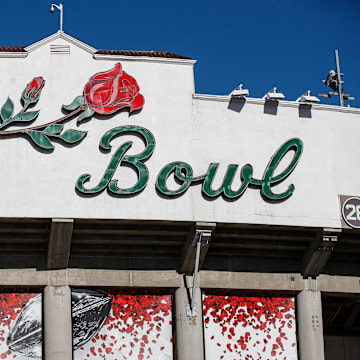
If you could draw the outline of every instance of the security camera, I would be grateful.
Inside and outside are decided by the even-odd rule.
[[[55,10],[53,5],[51,5],[50,12],[50,13],[54,13]]]

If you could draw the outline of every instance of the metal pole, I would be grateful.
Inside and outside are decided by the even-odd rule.
[[[191,301],[191,312],[193,313],[194,306],[195,302],[195,298],[197,281],[199,264],[200,255],[201,241],[202,237],[202,233],[200,231],[199,236],[199,238],[197,244],[196,256],[195,267],[194,275],[193,280],[192,298]]]
[[[60,12],[60,30],[62,33],[63,29],[63,4],[61,3],[59,4],[60,10],[59,8]]]
[[[337,73],[338,87],[339,98],[340,102],[340,106],[344,106],[344,100],[342,88],[341,74],[340,69],[339,58],[339,54],[337,49],[335,49],[335,56]]]

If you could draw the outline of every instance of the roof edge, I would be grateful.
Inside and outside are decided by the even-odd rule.
[[[48,36],[36,42],[25,47],[19,46],[0,46],[0,57],[23,58],[27,56],[31,52],[54,40],[61,38],[84,50],[93,55],[94,59],[119,60],[117,59],[126,60],[143,60],[188,64],[195,64],[197,61],[189,57],[166,51],[158,51],[150,50],[152,51],[132,50],[107,50],[97,49],[60,30],[55,33]]]
[[[198,60],[188,59],[171,58],[163,57],[153,57],[144,55],[144,56],[137,55],[133,56],[125,55],[115,55],[99,54],[95,53],[92,57],[96,60],[110,60],[117,61],[115,60],[122,61],[140,61],[149,62],[168,63],[177,64],[190,65],[194,65],[197,61]]]
[[[156,51],[152,50],[148,51],[134,50],[98,50],[97,49],[96,54],[107,55],[113,55],[134,56],[159,57],[162,58],[171,58],[189,60],[193,60],[192,58],[185,56],[166,51]]]
[[[59,31],[45,38],[26,47],[23,49],[27,52],[31,52],[37,49],[51,41],[60,38],[70,42],[71,43],[88,52],[91,54],[93,54],[98,50],[81,41],[71,36],[60,30]]]
[[[24,58],[28,56],[28,52],[24,51],[25,52],[9,51],[4,51],[0,50],[0,58]]]
[[[317,110],[323,110],[341,112],[345,113],[349,113],[360,114],[360,108],[348,107],[342,107],[337,105],[319,104],[318,103],[314,104],[310,104],[302,103],[294,101],[281,100],[277,102],[279,107],[289,107],[298,108],[302,106],[311,106],[312,109]],[[231,98],[231,95],[222,95],[200,94],[196,93],[192,95],[194,100],[201,100],[219,102],[230,102]],[[264,105],[267,101],[265,99],[259,98],[246,97],[245,102],[252,104]]]

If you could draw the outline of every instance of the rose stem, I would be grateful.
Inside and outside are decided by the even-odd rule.
[[[84,110],[85,110],[86,106],[85,105],[81,105],[81,106],[72,112],[63,117],[48,123],[29,128],[25,129],[21,129],[10,131],[6,131],[0,132],[0,136],[12,135],[26,132],[26,131],[43,129],[49,126],[50,125],[58,123],[65,121],[71,117]]]

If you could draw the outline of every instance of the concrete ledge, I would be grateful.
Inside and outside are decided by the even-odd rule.
[[[0,286],[43,286],[48,284],[48,277],[47,272],[36,271],[36,269],[0,269]]]
[[[303,290],[303,279],[301,274],[283,274],[261,273],[247,273],[231,272],[209,271],[200,271],[200,288],[205,289],[205,288],[212,289],[232,289],[253,290],[298,291]]]
[[[339,276],[323,275],[318,276],[318,289],[323,292],[349,293],[360,293],[360,277],[346,276]]]
[[[74,286],[120,287],[132,287],[177,288],[181,287],[181,278],[183,277],[174,271],[152,271],[100,270],[76,269],[38,271],[35,269],[0,269],[0,286],[44,286],[48,285],[57,286],[63,286],[67,285]]]
[[[181,276],[174,271],[146,271],[104,270],[67,269],[68,277],[68,285],[73,286],[93,286],[126,287],[161,287],[178,288],[181,284]]]
[[[130,286],[146,287],[150,286],[157,287],[172,287],[177,288],[181,287],[182,276],[174,271],[132,271],[133,279],[133,285]]]
[[[183,276],[174,271],[141,271],[74,269],[38,271],[34,269],[0,269],[0,287],[40,287],[48,285],[56,286],[107,287],[156,288],[178,288],[182,287]],[[300,274],[250,273],[211,271],[200,271],[199,278],[199,287],[203,289],[261,290],[290,291],[298,292],[308,288],[315,288],[321,292],[360,293],[360,277],[320,275],[316,280],[304,280]],[[192,276],[187,276],[187,286],[192,287]]]

